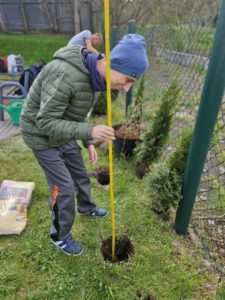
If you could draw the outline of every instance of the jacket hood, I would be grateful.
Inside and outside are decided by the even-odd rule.
[[[83,61],[83,57],[82,52],[85,48],[78,45],[70,45],[72,46],[68,46],[61,48],[55,52],[53,56],[55,60],[56,59],[60,59],[65,61],[69,63],[80,70],[81,72],[89,74],[89,72],[85,65]]]

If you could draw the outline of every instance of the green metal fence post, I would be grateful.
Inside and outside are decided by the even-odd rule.
[[[127,117],[128,110],[128,106],[131,105],[132,101],[132,87],[126,94],[126,105],[125,114]],[[135,33],[136,31],[136,25],[135,20],[129,20],[128,23],[128,33]]]
[[[175,222],[175,229],[178,234],[186,235],[194,204],[200,180],[210,143],[213,132],[224,93],[225,81],[225,0],[223,0],[221,8],[216,31],[212,51],[210,57],[208,69],[202,94],[192,141],[185,171],[184,180],[182,191],[183,197],[177,210]]]
[[[112,26],[111,33],[111,49],[112,49],[116,46],[117,42],[117,27],[116,26]]]

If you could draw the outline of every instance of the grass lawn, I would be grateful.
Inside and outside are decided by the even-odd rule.
[[[0,236],[0,299],[47,299],[104,300],[110,299],[119,300],[151,299],[150,294],[158,300],[205,299],[225,299],[225,287],[217,284],[216,277],[211,271],[202,258],[204,254],[187,239],[176,235],[172,226],[172,220],[166,222],[161,220],[151,211],[150,204],[151,200],[145,182],[137,179],[134,173],[134,162],[115,158],[114,164],[116,235],[127,232],[135,247],[135,256],[128,262],[123,262],[119,264],[104,262],[100,252],[101,238],[108,238],[111,234],[111,221],[109,191],[104,191],[95,178],[91,178],[92,193],[98,205],[107,208],[110,215],[104,219],[96,219],[77,215],[72,231],[73,236],[84,246],[84,254],[79,257],[68,257],[50,243],[49,232],[51,221],[48,199],[49,193],[42,171],[36,162],[30,149],[26,147],[20,135],[0,143],[0,183],[5,179],[21,181],[35,181],[35,188],[31,205],[29,209],[27,226],[24,232],[19,236]],[[69,37],[22,35],[0,35],[1,42],[0,47],[2,56],[10,52],[19,53],[25,57],[26,66],[40,58],[49,60],[53,53],[67,42]],[[114,112],[114,119],[121,122],[124,110],[121,98],[113,103]],[[98,166],[108,164],[108,157],[99,150],[99,159]],[[99,123],[106,122],[105,118],[100,117],[92,120]],[[83,150],[84,157],[87,162],[87,152]],[[87,164],[90,171],[95,168]],[[28,45],[25,50],[24,45]]]
[[[68,42],[71,36],[67,35],[31,34],[26,35],[17,33],[18,34],[4,34],[0,33],[0,56],[4,56],[6,57],[10,54],[14,54],[18,55],[19,54],[23,56],[25,62],[25,66],[27,67],[33,64],[38,60],[42,59],[48,62],[52,60],[54,52],[60,48],[65,46]]]

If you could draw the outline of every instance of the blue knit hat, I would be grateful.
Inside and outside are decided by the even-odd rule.
[[[110,54],[111,68],[112,69],[119,72],[123,74],[134,78],[139,79],[146,69],[148,68],[149,64],[146,51],[146,43],[144,37],[140,35],[136,34],[128,34],[123,37],[119,42],[112,50]]]

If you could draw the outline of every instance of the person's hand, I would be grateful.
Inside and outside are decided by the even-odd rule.
[[[87,40],[86,43],[86,48],[91,51],[92,49],[93,48],[90,40]]]
[[[89,158],[89,162],[92,164],[96,164],[97,160],[98,156],[97,158],[97,153],[95,148],[94,145],[89,145],[88,148]]]
[[[92,130],[91,137],[95,139],[105,140],[110,139],[115,139],[115,135],[114,130],[112,127],[109,127],[105,125],[95,125]]]

